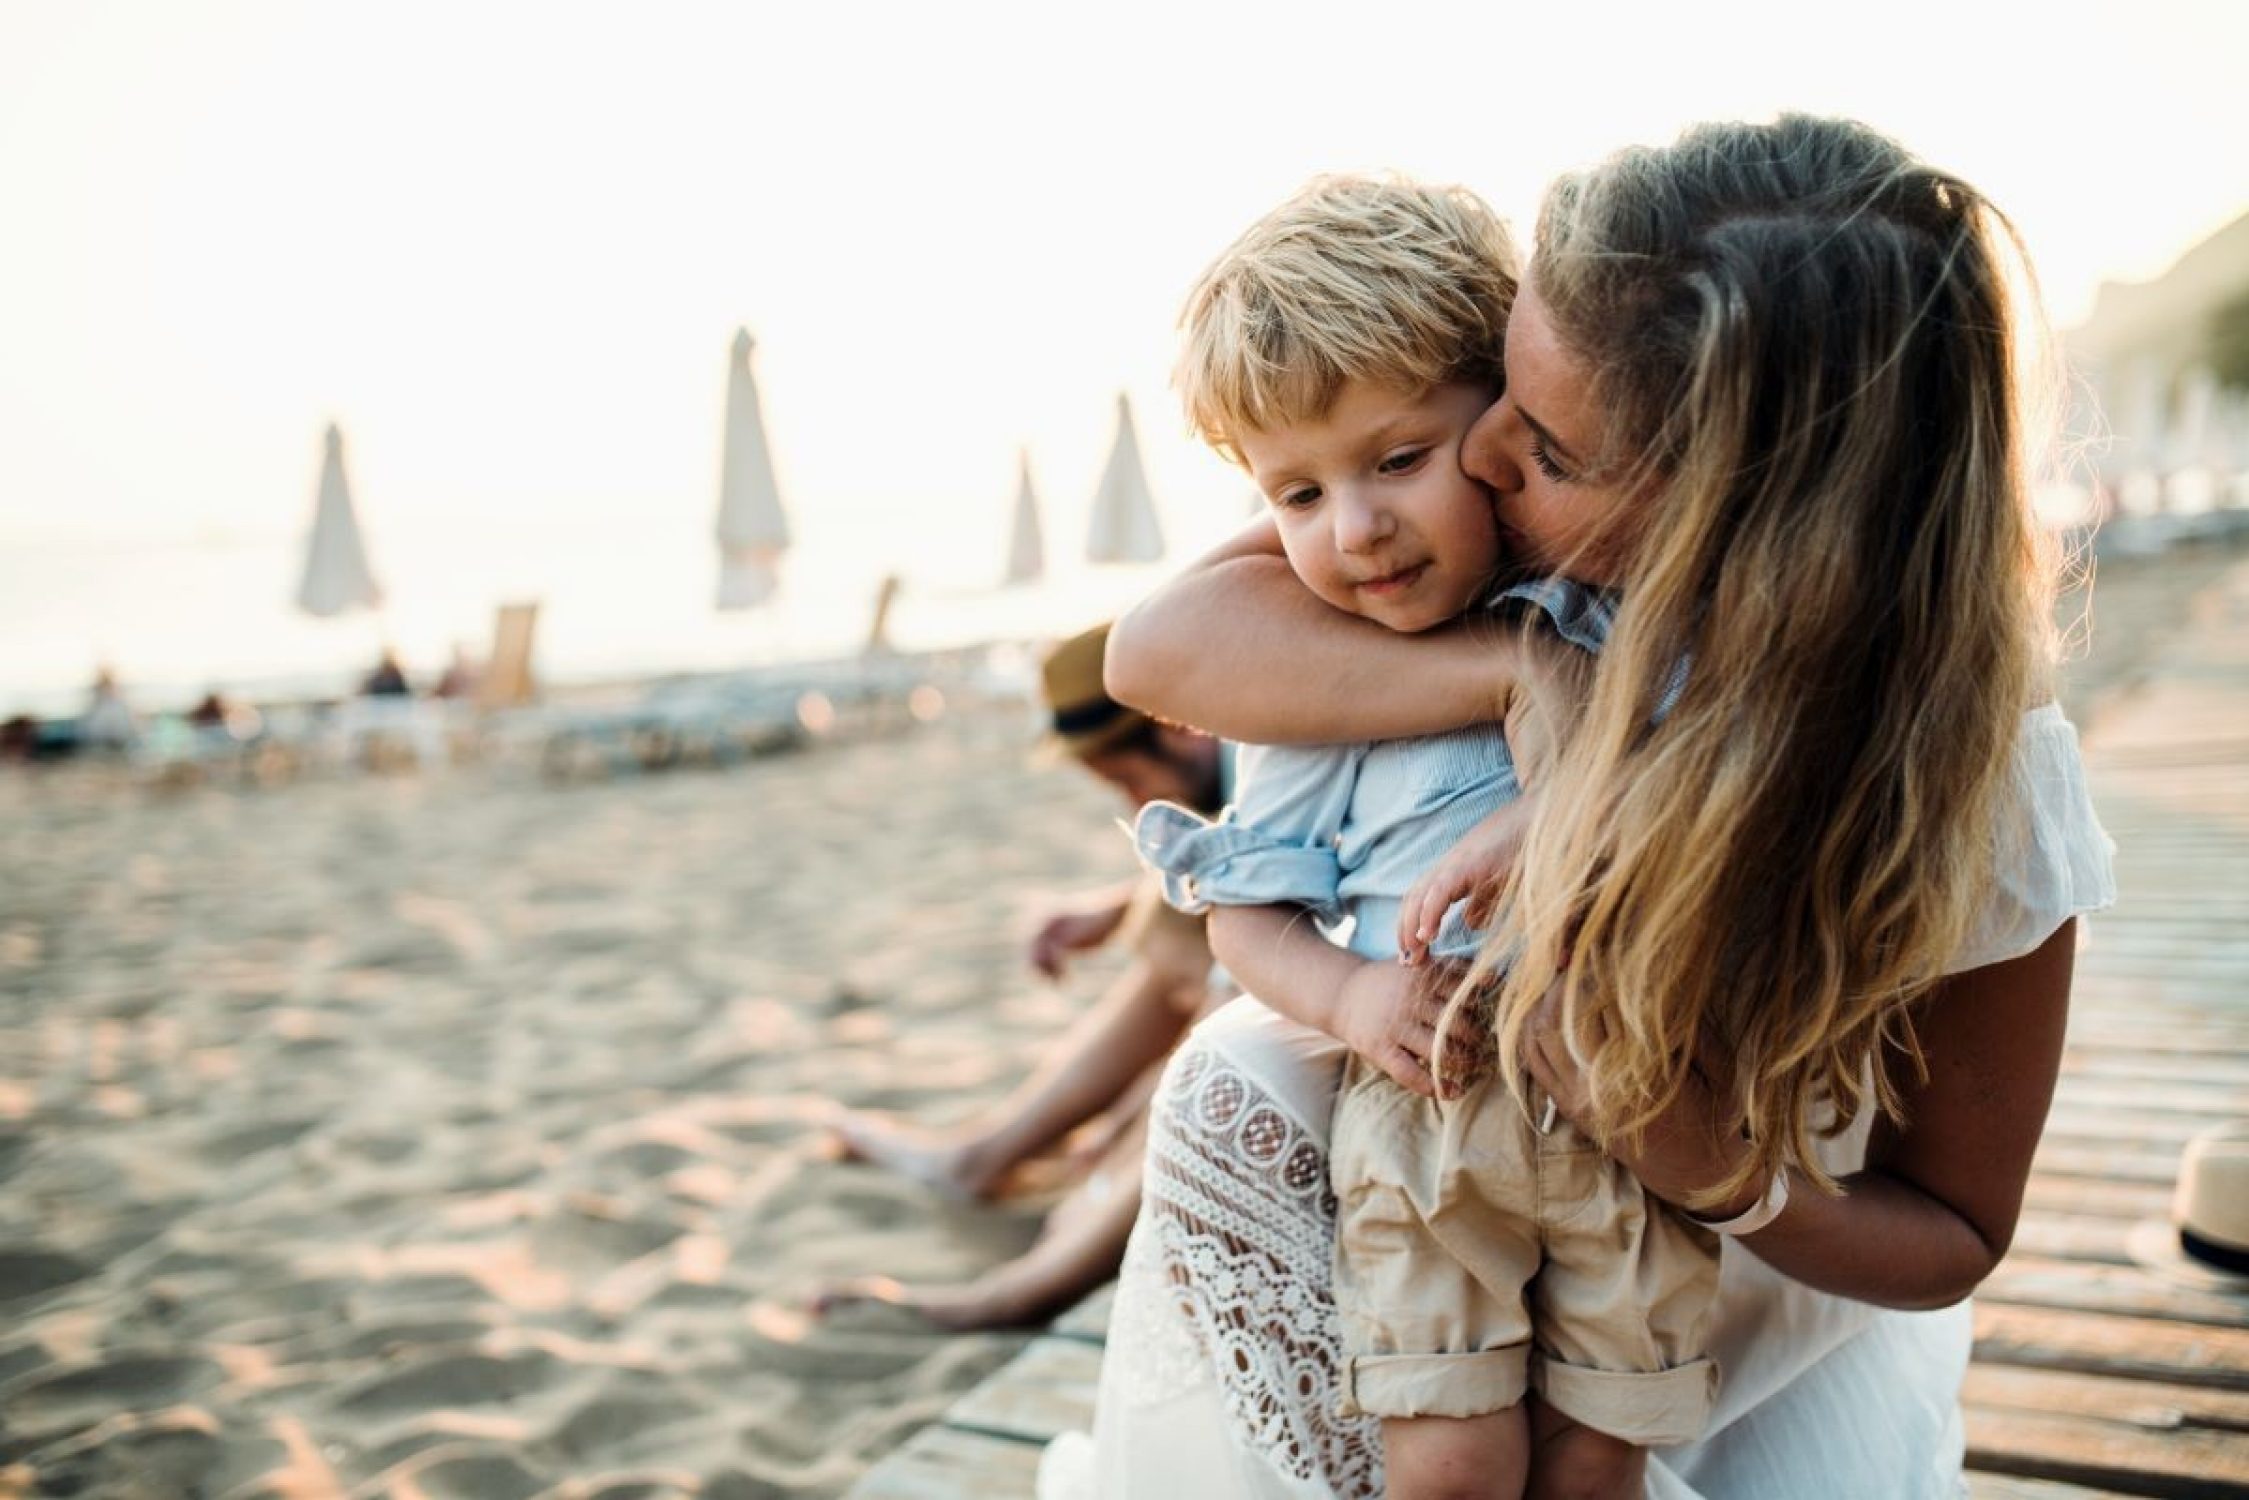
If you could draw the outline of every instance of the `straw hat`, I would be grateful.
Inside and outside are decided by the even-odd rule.
[[[1103,680],[1104,651],[1111,626],[1106,622],[1055,645],[1042,664],[1042,687],[1051,722],[1040,749],[1047,756],[1071,755],[1082,759],[1095,755],[1152,722],[1147,716],[1114,700],[1107,694]]]
[[[2208,1129],[2192,1139],[2184,1149],[2170,1219],[2149,1219],[2136,1226],[2127,1240],[2130,1253],[2143,1266],[2176,1281],[2208,1290],[2249,1294],[2249,1122],[2235,1122]]]

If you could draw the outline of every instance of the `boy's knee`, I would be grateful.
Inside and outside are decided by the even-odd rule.
[[[1537,1447],[1525,1500],[1636,1500],[1644,1493],[1646,1449],[1628,1441],[1575,1423],[1542,1439]]]
[[[1397,1500],[1512,1500],[1523,1493],[1527,1449],[1520,1406],[1482,1417],[1394,1419],[1383,1423],[1387,1493]]]

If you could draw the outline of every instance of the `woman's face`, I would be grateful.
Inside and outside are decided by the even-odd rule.
[[[1620,491],[1587,477],[1592,457],[1600,452],[1601,424],[1583,367],[1558,339],[1534,283],[1526,277],[1514,303],[1505,343],[1506,392],[1475,423],[1462,443],[1462,468],[1493,491],[1504,561],[1538,572],[1560,573],[1590,584],[1613,586],[1622,583],[1626,560],[1613,535],[1596,546],[1624,499]]]

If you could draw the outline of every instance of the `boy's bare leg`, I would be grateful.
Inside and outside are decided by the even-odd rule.
[[[1514,1500],[1523,1496],[1530,1463],[1531,1435],[1522,1403],[1502,1411],[1469,1418],[1433,1417],[1387,1418],[1381,1423],[1388,1494],[1396,1500]]]
[[[1097,1169],[1050,1216],[1031,1249],[968,1283],[946,1286],[914,1285],[883,1277],[862,1277],[832,1284],[813,1296],[813,1310],[823,1314],[853,1302],[876,1301],[912,1309],[942,1328],[967,1329],[1013,1326],[1036,1322],[1061,1310],[1117,1273],[1139,1204],[1146,1117],[1144,1111],[1113,1143]]]
[[[1095,1006],[1068,1029],[1035,1072],[1005,1100],[963,1125],[936,1132],[881,1113],[841,1112],[829,1126],[846,1153],[969,1198],[993,1195],[1016,1166],[1114,1105],[1170,1050],[1207,1001],[1207,970],[1190,976],[1142,957],[1130,964]]]
[[[1646,1448],[1586,1426],[1534,1398],[1529,1401],[1533,1454],[1527,1500],[1638,1500],[1644,1491],[1647,1456]]]

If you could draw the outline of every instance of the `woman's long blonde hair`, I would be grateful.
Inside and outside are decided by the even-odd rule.
[[[1786,1162],[1832,1191],[1811,1144],[1873,1104],[1899,1118],[1898,1069],[1922,1070],[1912,1011],[1963,945],[1993,869],[1997,819],[2020,715],[2045,693],[2053,568],[2032,515],[2012,273],[2028,274],[2013,227],[1972,188],[1854,122],[1788,116],[1773,124],[1700,126],[1667,148],[1629,150],[1555,186],[1540,218],[1531,274],[1560,340],[1590,374],[1591,409],[1604,414],[1602,478],[1622,490],[1623,604],[1579,729],[1546,785],[1477,978],[1506,963],[1497,1001],[1502,1057],[1518,1059],[1527,1016],[1557,976],[1563,981],[1563,1032],[1587,1070],[1596,1135],[1636,1135],[1697,1071],[1739,1110],[1751,1155],[1696,1206],[1733,1198]]]

